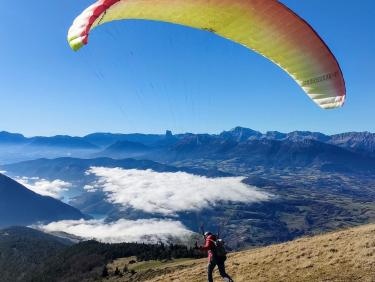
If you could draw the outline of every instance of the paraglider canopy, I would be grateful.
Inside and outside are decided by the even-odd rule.
[[[137,19],[160,21],[183,25],[212,32],[246,47],[266,57],[288,73],[302,88],[309,97],[322,108],[327,109],[340,107],[345,103],[346,91],[345,84],[341,69],[335,57],[325,43],[309,24],[283,4],[275,0],[137,0],[99,0],[84,11],[74,22],[68,33],[68,41],[73,50],[77,50],[87,44],[90,31],[99,25],[116,20]]]

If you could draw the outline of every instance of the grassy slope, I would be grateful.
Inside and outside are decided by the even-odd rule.
[[[227,263],[228,272],[236,282],[243,281],[315,281],[375,281],[375,224],[372,224],[337,232],[330,233],[313,237],[307,237],[286,243],[230,254]],[[125,277],[118,279],[109,279],[113,281],[151,281],[155,282],[166,281],[187,281],[191,282],[206,281],[206,265],[207,261],[203,259],[177,264],[169,264],[162,268],[160,266],[141,273],[137,273],[133,278]],[[216,281],[222,281],[218,277],[216,272]]]

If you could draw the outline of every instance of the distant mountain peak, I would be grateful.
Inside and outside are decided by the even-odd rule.
[[[238,142],[244,141],[252,137],[259,138],[262,136],[262,133],[248,128],[237,126],[229,131],[225,131],[220,134],[221,137],[225,138],[229,138],[234,140]]]
[[[314,140],[322,142],[326,142],[329,141],[330,138],[331,137],[319,132],[301,131],[294,131],[287,134],[287,139],[295,141],[300,141],[306,139]]]
[[[244,132],[259,133],[261,132],[259,132],[249,128],[238,126],[233,128],[229,131],[232,132],[242,132],[240,133]]]

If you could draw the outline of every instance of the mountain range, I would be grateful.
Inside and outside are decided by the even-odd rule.
[[[232,161],[244,163],[248,166],[261,166],[269,168],[285,168],[312,167],[327,171],[366,172],[375,170],[375,134],[367,132],[352,132],[333,135],[326,135],[318,132],[300,131],[285,133],[274,131],[263,133],[251,129],[240,127],[217,134],[195,134],[189,133],[173,135],[169,130],[164,135],[150,134],[124,134],[96,133],[80,137],[63,136],[43,137],[33,137],[27,138],[22,135],[5,132],[0,132],[0,164],[10,163],[41,158],[53,158],[64,157],[87,158],[93,159],[103,157],[118,159],[131,158],[152,160],[177,165],[181,161],[205,159],[217,161]]]
[[[67,192],[65,202],[84,213],[94,217],[98,215],[105,217],[107,222],[114,222],[122,219],[133,220],[148,218],[164,218],[160,214],[119,206],[107,200],[108,195],[102,190],[88,192],[85,188],[97,180],[96,176],[85,173],[92,167],[96,167],[149,170],[156,172],[185,172],[189,174],[209,177],[242,176],[244,184],[253,185],[274,196],[270,201],[255,203],[241,203],[225,202],[192,212],[186,211],[176,212],[170,219],[177,219],[189,229],[197,232],[200,222],[207,222],[207,228],[216,229],[219,222],[224,222],[226,226],[223,234],[231,247],[238,249],[249,246],[263,245],[292,239],[299,236],[371,222],[375,219],[375,183],[373,178],[375,167],[374,146],[375,135],[371,133],[346,133],[330,136],[317,132],[297,131],[289,133],[273,132],[262,133],[251,129],[238,127],[218,134],[173,134],[169,131],[162,135],[96,133],[81,137],[62,137],[28,138],[18,134],[0,133],[0,170],[4,170],[11,177],[25,177],[69,182],[71,186]],[[34,145],[41,140],[44,146]],[[88,144],[82,150],[79,144]],[[7,161],[3,157],[7,153]],[[64,215],[61,219],[69,219]]]
[[[0,168],[8,171],[11,175],[16,176],[38,177],[48,179],[60,179],[70,181],[77,181],[82,180],[87,170],[91,167],[99,167],[133,169],[145,170],[150,169],[157,172],[176,172],[180,171],[202,176],[213,177],[217,177],[230,176],[231,174],[226,173],[216,170],[209,170],[201,168],[182,167],[178,167],[149,160],[125,159],[98,158],[88,159],[70,158],[66,157],[65,158],[47,159],[39,159],[0,166]]]
[[[365,132],[349,132],[331,135],[327,135],[319,132],[301,131],[295,131],[288,133],[284,133],[276,131],[269,131],[265,133],[242,127],[236,127],[231,130],[223,132],[219,134],[195,134],[191,133],[177,134],[173,135],[170,131],[166,131],[166,134],[143,134],[139,133],[129,134],[97,133],[90,134],[82,137],[62,135],[47,137],[42,136],[30,137],[26,137],[18,133],[11,133],[4,131],[0,132],[0,145],[22,145],[54,147],[69,148],[92,149],[105,149],[119,142],[127,141],[130,147],[134,147],[141,148],[139,144],[156,148],[177,143],[182,140],[196,136],[201,136],[206,135],[217,139],[241,142],[249,140],[263,139],[283,141],[284,140],[294,141],[313,140],[338,146],[355,151],[367,153],[375,154],[375,133]]]
[[[218,138],[207,135],[202,135],[183,139],[167,150],[145,157],[161,161],[173,162],[187,160],[197,160],[201,159],[212,160],[219,162],[231,160],[249,167],[262,166],[268,168],[276,168],[280,169],[291,168],[318,168],[322,170],[329,171],[366,172],[370,172],[374,170],[375,166],[375,158],[371,156],[366,155],[334,145],[317,141],[313,139],[305,139],[296,141],[284,140],[260,139],[249,139],[239,142],[232,140]]]

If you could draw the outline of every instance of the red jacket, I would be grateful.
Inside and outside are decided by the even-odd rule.
[[[200,247],[200,249],[208,252],[208,258],[210,262],[214,254],[215,248],[216,247],[214,242],[216,241],[216,236],[214,235],[210,235],[206,237],[205,241],[205,245]]]

